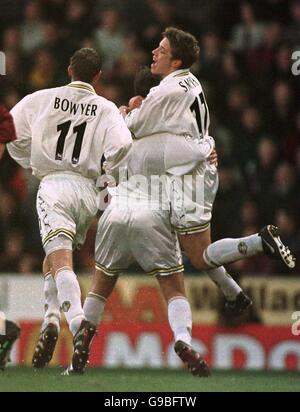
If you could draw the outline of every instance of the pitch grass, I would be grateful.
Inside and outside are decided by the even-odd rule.
[[[90,368],[83,376],[61,376],[62,368],[50,368],[36,371],[28,367],[9,367],[4,372],[0,372],[0,392],[128,392],[293,392],[300,392],[300,374],[296,372],[260,372],[236,370],[226,371],[214,371],[211,377],[206,379],[194,377],[184,370],[117,369],[106,369]]]

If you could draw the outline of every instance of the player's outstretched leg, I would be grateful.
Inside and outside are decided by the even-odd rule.
[[[187,367],[190,372],[195,376],[202,377],[206,377],[210,376],[210,372],[209,368],[207,364],[200,355],[199,353],[194,350],[191,346],[184,342],[179,340],[174,344],[174,349],[176,353]]]
[[[63,374],[65,375],[78,374],[83,374],[89,358],[91,342],[96,333],[96,328],[93,324],[86,320],[83,320],[78,330],[73,339],[74,350],[71,364]]]
[[[230,260],[232,257],[232,240],[236,248],[240,240],[230,239],[221,240],[211,244],[211,238],[210,227],[204,231],[191,234],[179,235],[181,245],[189,257],[193,266],[200,271],[204,271],[218,287],[222,292],[225,298],[228,309],[227,313],[233,316],[239,315],[251,305],[251,299],[247,297],[238,284],[230,275],[222,264],[221,260],[225,258],[230,252]],[[262,252],[262,241],[256,234],[256,243],[258,243]],[[227,248],[224,254],[222,251],[224,247],[224,243]],[[214,259],[209,256],[211,249]],[[234,258],[236,258],[236,254],[234,254]]]
[[[5,322],[5,328],[6,332],[5,335],[0,335],[0,370],[4,370],[4,369],[8,362],[10,362],[10,356],[11,350],[15,341],[17,340],[20,335],[20,328],[14,322],[7,320]]]
[[[236,316],[240,315],[248,309],[252,305],[252,301],[232,278],[227,272],[223,266],[212,269],[205,271],[215,283],[222,291],[224,295],[226,302],[224,308],[228,315],[232,316]]]
[[[205,249],[202,257],[206,264],[211,268],[218,267],[223,265],[232,263],[238,260],[247,258],[263,252],[269,256],[280,260],[290,269],[294,269],[296,260],[293,256],[288,246],[284,245],[279,235],[279,229],[273,225],[267,225],[258,233],[248,236],[240,238],[230,238],[222,239],[212,243]]]
[[[289,269],[294,269],[296,260],[293,256],[289,248],[283,244],[282,240],[280,239],[280,235],[278,227],[271,225],[267,225],[258,233],[262,240],[262,244],[264,252],[271,257],[274,257],[282,261]]]
[[[59,333],[57,325],[53,324],[54,323],[49,323],[43,330],[40,335],[33,356],[32,360],[32,364],[34,368],[42,368],[48,365],[52,358],[58,338],[58,333]]]
[[[227,314],[231,316],[239,316],[251,306],[253,302],[252,301],[242,290],[237,296],[235,300],[231,301],[227,300],[224,307]]]

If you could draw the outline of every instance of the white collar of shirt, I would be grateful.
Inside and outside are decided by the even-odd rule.
[[[95,90],[91,84],[85,82],[79,81],[74,81],[70,83],[66,86],[79,88],[85,90],[86,90],[95,94],[96,94]]]
[[[163,78],[164,79],[160,82],[162,83],[168,81],[170,79],[179,75],[187,74],[190,73],[189,69],[187,68],[185,69],[181,69],[171,72],[170,74]]]

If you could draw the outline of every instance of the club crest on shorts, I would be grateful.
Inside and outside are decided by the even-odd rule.
[[[238,245],[238,250],[242,255],[246,255],[247,254],[247,250],[248,248],[245,242],[241,241],[243,242],[240,242]]]
[[[71,306],[71,305],[70,301],[64,301],[61,307],[61,308],[63,311],[64,312],[68,312]]]

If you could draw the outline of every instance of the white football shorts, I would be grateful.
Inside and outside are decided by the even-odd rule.
[[[135,260],[148,275],[168,275],[183,271],[182,256],[177,236],[172,228],[168,211],[152,210],[143,207],[137,208],[120,208],[112,203],[104,212],[99,221],[98,226],[95,244],[95,267],[108,275],[117,275],[127,270]]]
[[[177,176],[170,175],[168,187],[171,210],[171,222],[177,233],[181,235],[202,232],[209,228],[212,215],[212,208],[218,188],[218,173],[216,167],[203,162],[195,170],[191,175]]]
[[[93,218],[97,212],[97,190],[94,182],[91,180],[71,172],[67,173],[54,173],[43,178],[41,182],[38,190],[36,203],[40,229],[40,233],[44,250],[47,255],[57,250],[63,249],[67,249],[71,250],[84,243],[87,231]]]

